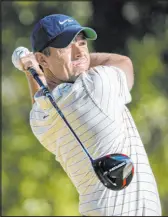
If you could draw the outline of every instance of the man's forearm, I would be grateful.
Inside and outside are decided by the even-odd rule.
[[[36,81],[33,77],[29,72],[25,72],[27,80],[28,80],[28,82],[30,93],[32,104],[36,101],[34,101],[34,96],[36,92],[40,89],[40,87]],[[42,81],[45,85],[46,84],[45,77],[41,75],[39,77]]]
[[[129,57],[117,54],[109,53],[91,53],[90,56],[90,68],[100,65],[107,66],[109,65],[120,68],[122,70],[125,72],[127,78],[127,82],[129,90],[131,90],[134,82],[134,77],[133,66],[132,62]]]
[[[90,56],[90,67],[94,67],[100,65],[114,65],[119,62],[125,60],[127,58],[129,57],[127,57],[122,55],[110,53],[91,53]]]

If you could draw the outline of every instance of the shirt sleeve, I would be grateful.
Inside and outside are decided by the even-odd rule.
[[[89,74],[93,82],[94,88],[93,86],[93,91],[92,96],[98,106],[108,113],[111,113],[112,110],[115,110],[117,112],[119,112],[123,110],[125,105],[131,102],[132,98],[128,88],[128,86],[125,72],[120,69],[116,67],[110,66],[97,66],[90,71]]]
[[[55,150],[54,142],[53,143],[53,145],[51,145],[52,141],[54,141],[55,141],[55,134],[58,130],[60,127],[60,129],[64,127],[64,123],[61,121],[61,117],[53,106],[48,98],[49,97],[44,96],[42,90],[39,90],[35,95],[34,100],[35,98],[35,102],[30,112],[30,118],[29,116],[30,122],[30,126],[32,131],[35,136],[44,147],[49,151],[53,153]],[[60,100],[64,92],[68,94],[71,90],[71,84],[66,83],[68,84],[62,84],[56,87],[52,92],[53,97],[60,108],[61,108],[61,104],[59,98]],[[66,102],[65,105],[66,107]]]

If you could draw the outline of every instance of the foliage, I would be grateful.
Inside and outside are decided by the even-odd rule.
[[[168,102],[165,91],[167,84],[162,82],[162,86],[158,85],[158,81],[163,76],[166,80],[167,75],[163,65],[160,59],[160,55],[167,42],[167,36],[165,31],[163,34],[157,37],[147,36],[141,41],[138,41],[133,39],[129,40],[128,45],[130,53],[130,56],[134,64],[135,76],[135,80],[134,87],[132,90],[133,103],[129,106],[133,117],[136,123],[144,144],[149,157],[150,162],[157,182],[158,188],[160,195],[163,212],[163,215],[167,215],[168,211],[166,204],[168,204],[168,190],[167,186],[168,166],[168,150],[167,143],[168,135],[167,137],[168,127],[168,114],[167,110],[168,106]]]
[[[93,14],[91,2],[69,1],[56,1],[52,2],[44,1],[12,1],[14,2],[3,1],[2,6],[2,214],[5,216],[17,216],[21,215],[25,216],[38,215],[36,216],[53,215],[80,215],[78,211],[78,194],[69,179],[52,154],[42,147],[32,133],[29,124],[29,114],[31,107],[31,103],[27,81],[24,75],[13,67],[11,60],[11,56],[14,49],[18,46],[23,46],[30,48],[29,37],[34,23],[42,17],[52,13],[63,13],[74,17],[83,25],[89,25]],[[167,144],[168,136],[168,122],[167,77],[167,66],[162,63],[160,55],[168,43],[168,32],[164,29],[155,35],[145,34],[140,40],[130,36],[126,41],[129,54],[133,62],[135,71],[135,83],[131,92],[133,100],[129,107],[134,118],[148,154],[151,165],[156,178],[160,195],[164,215],[168,214],[168,190],[167,185],[168,169],[168,148]],[[100,37],[99,42],[106,44],[106,48],[109,41],[102,41]],[[95,50],[93,44],[89,43],[90,50]],[[157,25],[162,25],[162,22]]]

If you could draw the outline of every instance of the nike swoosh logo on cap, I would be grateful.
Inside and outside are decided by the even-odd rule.
[[[69,19],[65,20],[61,22],[60,20],[59,22],[61,25],[65,23],[66,22],[73,22],[73,20]]]

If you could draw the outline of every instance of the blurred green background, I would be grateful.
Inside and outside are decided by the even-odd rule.
[[[14,68],[11,61],[11,56],[15,48],[22,45],[31,49],[29,38],[32,29],[35,23],[41,18],[47,15],[55,13],[63,13],[74,17],[83,25],[92,27],[98,32],[98,38],[94,43],[90,42],[89,45],[90,51],[105,52],[115,52],[129,56],[133,61],[135,73],[135,81],[134,86],[131,92],[133,100],[129,107],[134,118],[146,149],[155,176],[157,181],[164,216],[168,215],[168,130],[168,29],[168,1],[128,1],[112,0],[100,1],[95,0],[91,1],[2,1],[2,68],[2,215],[5,216],[29,216],[74,215],[79,216],[78,207],[78,194],[63,170],[55,160],[54,156],[41,146],[31,131],[29,124],[29,114],[31,107],[31,103],[27,81],[23,73]]]

